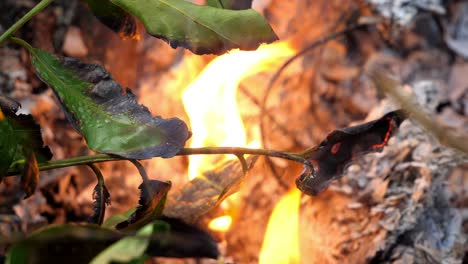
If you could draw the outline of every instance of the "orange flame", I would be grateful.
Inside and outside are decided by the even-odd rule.
[[[277,203],[270,217],[259,258],[259,263],[299,263],[299,242],[298,237],[299,213],[299,209],[301,193],[298,189],[293,188]]]
[[[264,45],[255,51],[244,51],[234,50],[216,58],[208,64],[195,80],[187,87],[182,96],[184,106],[189,117],[193,134],[190,147],[219,146],[232,146],[241,147],[245,146],[258,147],[260,135],[258,133],[247,143],[245,128],[238,110],[236,100],[237,89],[240,82],[245,78],[266,71],[277,68],[282,61],[295,53],[286,41],[273,44]],[[191,155],[189,159],[188,175],[190,180],[211,169],[217,164],[236,157],[230,157]],[[228,230],[232,219],[222,221],[227,226],[216,229]],[[230,198],[228,206],[232,206],[234,200]],[[228,215],[222,219],[228,219]]]

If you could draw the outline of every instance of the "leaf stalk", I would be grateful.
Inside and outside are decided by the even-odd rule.
[[[21,27],[27,22],[35,15],[39,12],[41,11],[54,1],[52,0],[42,0],[28,12],[20,19],[16,22],[9,28],[0,36],[0,47],[6,41]]]

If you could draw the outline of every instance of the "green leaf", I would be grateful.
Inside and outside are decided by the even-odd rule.
[[[143,263],[147,258],[145,252],[152,239],[152,234],[155,233],[169,230],[169,226],[163,222],[156,221],[156,222],[148,224],[140,229],[139,230],[134,237],[130,236],[122,239],[116,242],[103,251],[91,261],[91,264],[104,264],[117,262],[122,263],[122,262],[129,263]]]
[[[124,235],[112,230],[101,228],[95,225],[82,225],[66,224],[64,225],[51,226],[35,233],[22,241],[12,245],[6,257],[6,264],[55,263],[65,263],[69,264],[78,263],[88,263],[96,255],[115,241]]]
[[[139,187],[140,191],[141,190],[139,202],[139,205],[131,216],[126,220],[117,224],[115,227],[120,230],[135,229],[139,228],[152,221],[160,217],[161,217],[165,204],[167,198],[167,194],[171,187],[171,182],[164,182],[156,180],[149,180],[143,182]]]
[[[7,172],[8,170],[15,162],[24,161],[30,157],[27,153],[33,152],[38,162],[44,162],[53,158],[49,148],[43,146],[40,128],[31,115],[16,115],[17,108],[7,108],[4,103],[0,103],[0,181]]]
[[[51,87],[59,99],[68,119],[76,130],[80,132],[85,138],[89,147],[95,151],[122,156],[131,159],[146,159],[154,157],[161,157],[168,158],[174,156],[184,145],[189,136],[187,125],[181,120],[177,118],[164,119],[158,116],[153,117],[146,107],[138,104],[135,97],[127,87],[125,95],[119,84],[112,79],[102,66],[84,63],[72,58],[59,58],[44,51],[30,47],[28,43],[22,43],[31,53],[32,63],[41,79]]]
[[[154,36],[162,39],[169,43],[173,48],[180,47],[186,48],[197,54],[221,54],[231,49],[236,48],[244,50],[255,50],[262,43],[270,43],[278,39],[276,35],[265,19],[258,13],[252,9],[244,10],[233,10],[223,9],[207,6],[196,5],[184,0],[110,0],[135,16],[140,19],[149,33]]]
[[[137,36],[136,25],[136,21],[132,16],[116,5],[112,3],[108,0],[82,0],[86,2],[93,13],[99,21],[115,32],[120,34],[121,36],[126,37],[133,38]]]

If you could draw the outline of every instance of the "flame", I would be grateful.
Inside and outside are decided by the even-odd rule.
[[[186,112],[189,117],[193,134],[190,146],[195,147],[217,146],[256,147],[260,145],[260,133],[249,133],[255,135],[247,141],[245,128],[237,107],[236,96],[239,83],[248,76],[275,69],[287,58],[296,53],[286,41],[273,44],[260,46],[256,51],[244,51],[234,50],[212,60],[194,80],[190,83],[182,94],[182,98]],[[216,164],[235,158],[234,156],[191,155],[189,159],[188,178],[191,180],[216,166]],[[233,218],[229,214],[218,219],[214,219],[211,225],[218,230],[228,230]],[[235,198],[231,198],[222,203],[222,207],[231,207],[236,205]],[[230,208],[223,208],[231,212]]]
[[[299,263],[299,243],[298,241],[299,209],[301,193],[298,189],[292,188],[287,194],[282,197],[275,207],[270,217],[264,239],[259,259],[259,263]]]
[[[294,55],[294,51],[285,41],[274,44],[261,46],[257,51],[244,51],[234,50],[227,54],[218,57],[211,61],[194,81],[187,87],[182,96],[184,105],[189,118],[193,135],[191,142],[191,147],[217,146],[235,146],[239,147],[247,145],[245,129],[237,108],[236,99],[237,88],[242,79],[259,73],[279,64],[278,60]],[[193,179],[203,171],[207,170],[214,164],[213,157],[191,155],[189,159],[188,179]],[[259,141],[259,135],[251,141]]]
[[[225,215],[214,219],[209,223],[208,227],[212,230],[222,232],[226,232],[229,228],[232,222],[232,217],[228,215]]]

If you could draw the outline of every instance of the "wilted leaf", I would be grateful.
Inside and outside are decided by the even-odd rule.
[[[107,188],[104,183],[104,179],[101,172],[96,165],[92,164],[88,166],[93,170],[96,175],[98,182],[95,187],[93,191],[93,197],[94,203],[93,214],[90,219],[90,222],[100,225],[103,223],[105,212],[106,206],[110,204],[110,194]]]
[[[250,9],[252,5],[252,0],[206,0],[206,4],[213,7],[226,9],[239,10]]]
[[[183,258],[189,257],[198,258],[218,258],[219,252],[217,244],[208,233],[192,225],[187,224],[180,220],[173,218],[163,217],[159,219],[170,226],[166,232],[159,232],[153,235],[153,238],[150,243],[146,252],[148,255],[153,256]]]
[[[124,236],[114,230],[105,229],[95,225],[80,225],[66,224],[58,226],[51,226],[33,234],[24,240],[13,245],[8,252],[6,263],[11,264],[52,263],[60,263],[75,264],[88,263],[95,256],[115,241]]]
[[[136,21],[132,16],[116,5],[112,3],[108,0],[84,0],[88,5],[93,13],[99,21],[108,27],[115,32],[119,34],[124,37],[134,38],[137,34],[136,27]]]
[[[118,229],[137,229],[154,220],[161,216],[164,208],[167,197],[167,194],[171,187],[171,182],[164,182],[156,180],[148,180],[150,181],[145,181],[138,187],[141,191],[140,195],[139,204],[134,213],[125,221],[121,222],[115,226],[117,230]]]
[[[158,116],[153,117],[146,107],[138,104],[134,96],[129,89],[123,94],[120,85],[112,79],[102,66],[83,63],[73,58],[64,58],[60,59],[44,51],[26,46],[31,54],[33,64],[40,78],[52,87],[62,105],[68,119],[72,124],[85,138],[89,147],[95,151],[118,155],[126,158],[137,159],[145,159],[153,157],[172,157],[183,147],[189,135],[186,124],[178,118],[164,119]]]
[[[164,211],[164,215],[184,220],[189,222],[212,209],[228,196],[237,191],[239,185],[245,177],[241,164],[236,160],[230,160],[221,165],[213,171],[209,171],[195,178],[186,184],[182,189],[177,192],[172,192],[169,197],[167,205]],[[257,159],[257,155],[246,159],[249,170]]]
[[[113,0],[111,1],[140,19],[149,33],[154,36],[162,39],[169,43],[173,48],[180,47],[186,48],[197,54],[221,54],[233,48],[239,48],[245,50],[254,50],[262,43],[270,43],[278,39],[278,38],[264,18],[258,13],[252,9],[237,11],[239,10],[232,10],[196,5],[184,0]]]
[[[39,170],[37,162],[35,155],[33,151],[30,151],[30,153],[26,161],[21,178],[21,187],[25,194],[24,200],[25,199],[31,196],[35,191],[39,181]]]
[[[340,177],[347,164],[354,159],[367,153],[381,151],[391,137],[396,131],[401,123],[405,120],[406,116],[403,110],[399,110],[390,112],[379,119],[359,125],[336,130],[329,134],[325,140],[321,142],[318,146],[305,152],[304,156],[310,161],[314,168],[309,167],[305,167],[302,173],[296,181],[297,188],[308,195],[316,195],[322,191],[334,180]]]
[[[38,162],[42,162],[50,160],[52,156],[49,147],[44,147],[39,126],[35,122],[31,115],[16,115],[15,113],[18,108],[16,107],[7,107],[4,102],[0,104],[0,175],[0,180],[7,172],[9,167],[14,163],[21,160],[23,161],[29,158],[23,154],[33,152]]]
[[[159,229],[154,225],[162,225],[158,222],[147,225],[143,227],[136,233],[136,237],[130,236],[122,239],[116,242],[107,248],[94,258],[90,263],[93,264],[108,264],[117,262],[120,263],[124,262],[127,263],[131,261],[139,260],[143,261],[148,258],[144,254],[148,246],[151,239],[154,229]],[[167,229],[167,224],[162,227]]]

